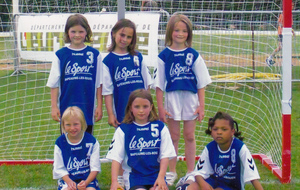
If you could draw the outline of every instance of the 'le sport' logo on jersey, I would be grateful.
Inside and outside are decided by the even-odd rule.
[[[115,73],[115,79],[116,81],[120,81],[122,80],[127,81],[128,78],[133,78],[138,77],[140,76],[139,72],[140,74],[140,68],[129,70],[128,71],[127,67],[123,67],[120,71],[118,66]]]

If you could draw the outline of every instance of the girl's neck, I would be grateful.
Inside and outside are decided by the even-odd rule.
[[[115,47],[116,48],[112,51],[115,52],[117,54],[125,54],[129,53],[127,49],[126,47],[126,49]]]
[[[180,44],[172,43],[171,47],[170,45],[169,47],[174,50],[182,50],[188,47],[184,44]]]
[[[71,49],[83,49],[83,48],[87,46],[83,43],[84,44],[77,44],[79,45],[75,44],[77,45],[71,43],[69,46]]]
[[[83,136],[83,132],[79,133],[82,134],[77,137],[72,137],[67,134],[67,137],[70,143],[75,144],[80,142]]]

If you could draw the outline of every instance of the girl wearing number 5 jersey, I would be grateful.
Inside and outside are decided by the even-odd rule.
[[[86,131],[92,135],[93,129],[94,121],[99,121],[102,117],[102,77],[101,56],[98,50],[86,45],[85,42],[91,42],[92,32],[86,18],[79,14],[70,15],[67,20],[65,28],[65,42],[71,44],[67,47],[63,47],[55,53],[55,58],[52,64],[47,86],[51,88],[51,98],[52,118],[56,121],[60,121],[61,114],[70,106],[78,106],[83,111],[88,126]]]
[[[165,175],[168,165],[169,159],[176,156],[175,150],[167,127],[162,122],[158,120],[158,116],[155,109],[151,95],[147,90],[139,89],[134,91],[130,94],[123,123],[116,130],[109,150],[107,156],[107,158],[112,160],[111,173],[111,190],[124,189],[118,184],[117,177],[119,169],[122,166],[124,170],[124,175],[125,188],[128,190],[167,190],[168,188],[165,179]]]
[[[196,147],[195,140],[195,134],[196,121],[197,119],[200,123],[204,117],[204,104],[205,92],[204,88],[211,82],[211,79],[203,59],[195,49],[191,48],[192,38],[192,25],[190,21],[185,15],[175,14],[170,19],[167,25],[165,41],[167,47],[158,55],[158,64],[154,74],[155,78],[155,82],[157,102],[160,120],[168,124],[171,136],[176,152],[178,152],[178,145],[180,138],[180,121],[183,121],[183,135],[185,143],[185,155],[187,167],[187,173],[192,172],[194,167]],[[167,174],[167,181],[169,185],[172,185],[177,177],[176,170],[176,158],[170,161],[169,170]],[[165,101],[163,106],[163,94],[165,91]]]

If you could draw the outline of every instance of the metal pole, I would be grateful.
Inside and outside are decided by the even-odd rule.
[[[125,18],[125,0],[118,0],[118,20]]]

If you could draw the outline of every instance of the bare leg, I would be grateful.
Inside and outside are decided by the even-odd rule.
[[[184,121],[183,135],[185,143],[185,155],[187,167],[187,173],[189,173],[193,171],[195,166],[196,145],[195,138],[195,134],[196,120],[192,120],[188,121]]]
[[[176,154],[177,156],[178,152],[178,146],[180,138],[180,121],[176,121],[172,119],[169,119],[168,122],[169,129],[173,144],[175,148]],[[176,173],[176,170],[177,158],[174,158],[169,161],[169,171],[172,172]]]

